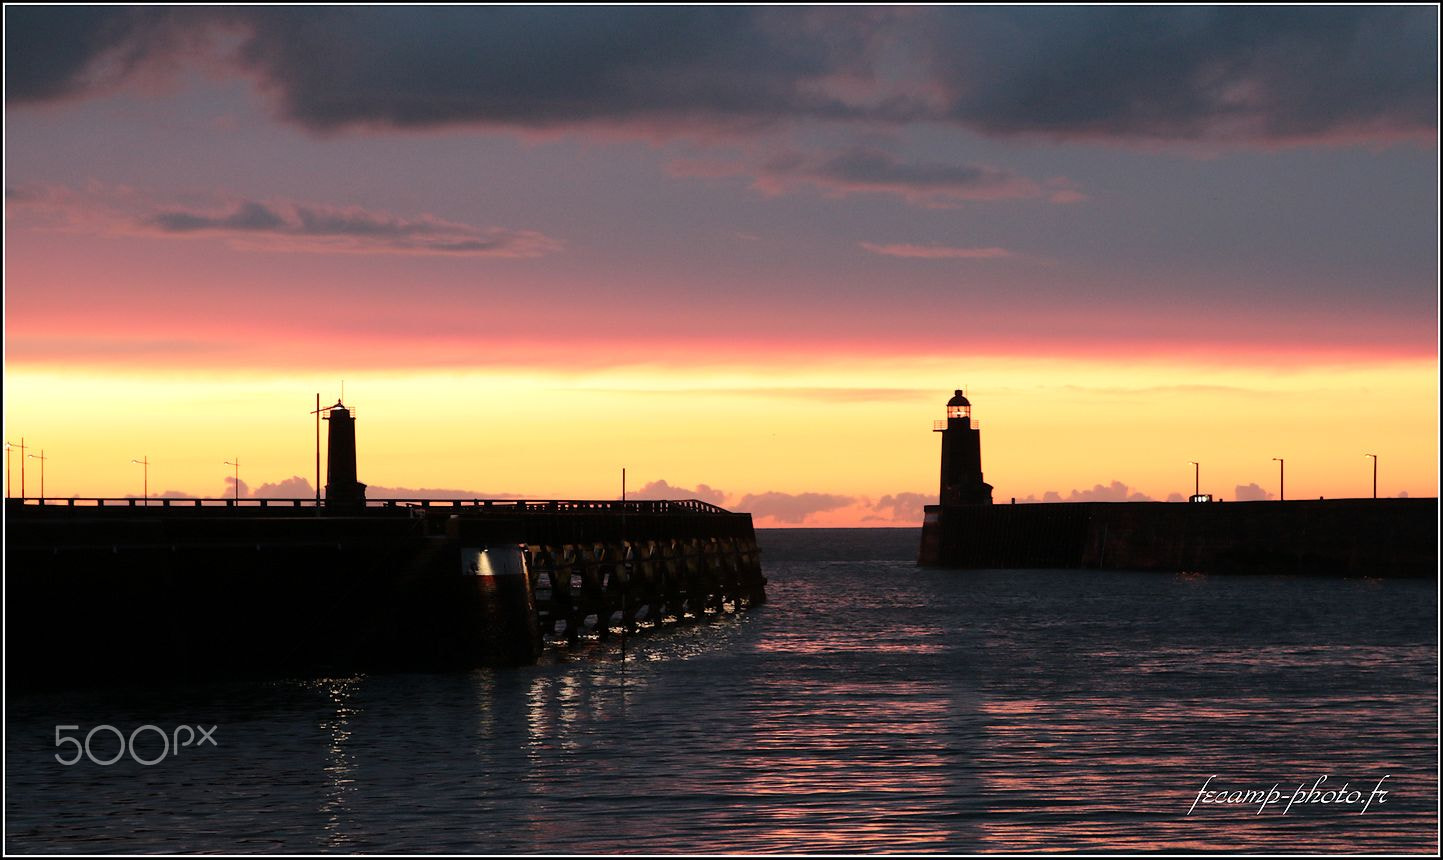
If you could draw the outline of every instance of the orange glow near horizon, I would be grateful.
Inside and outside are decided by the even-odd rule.
[[[782,373],[747,367],[635,368],[566,372],[553,369],[368,374],[346,380],[346,401],[357,409],[361,480],[377,488],[441,489],[544,498],[615,498],[624,466],[632,493],[653,480],[689,490],[705,483],[734,508],[750,493],[829,494],[839,501],[794,523],[759,515],[757,526],[915,526],[874,509],[883,497],[903,493],[936,494],[938,440],[929,428],[954,388],[966,384],[982,431],[984,472],[998,504],[1120,483],[1155,500],[1192,492],[1192,459],[1201,463],[1202,490],[1231,501],[1236,487],[1252,485],[1277,494],[1277,456],[1287,459],[1287,498],[1362,497],[1371,493],[1371,452],[1380,455],[1379,495],[1437,496],[1437,363],[1423,361],[1265,371],[1047,359],[818,361]],[[48,496],[138,496],[142,477],[131,458],[150,457],[150,492],[216,497],[229,494],[227,459],[241,458],[241,479],[250,489],[296,476],[314,481],[313,392],[334,403],[340,379],[186,373],[149,374],[11,366],[6,373],[6,440],[46,449]],[[11,487],[20,492],[17,461]]]

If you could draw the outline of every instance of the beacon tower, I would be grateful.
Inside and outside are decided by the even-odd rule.
[[[971,404],[959,388],[946,405],[946,420],[934,422],[934,430],[942,433],[940,500],[941,506],[992,504],[992,487],[984,481],[980,461],[980,432],[971,417]]]
[[[327,508],[360,508],[365,506],[365,485],[357,481],[357,461],[354,412],[339,400],[323,417],[329,422],[328,437],[327,476],[325,504]]]

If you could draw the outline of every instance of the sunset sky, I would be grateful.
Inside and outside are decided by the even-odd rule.
[[[314,475],[314,395],[356,407],[361,478],[372,497],[440,491],[547,498],[615,498],[626,467],[631,495],[706,499],[755,514],[757,525],[915,525],[936,494],[939,436],[930,431],[954,388],[966,387],[982,429],[983,468],[998,501],[1190,495],[1197,460],[1202,490],[1227,500],[1276,497],[1281,456],[1288,498],[1369,496],[1376,453],[1380,496],[1438,494],[1438,12],[1436,7],[768,8],[5,7],[5,440],[45,455],[47,496],[138,496],[148,456],[150,493],[228,496],[234,458],[247,492],[309,496]],[[25,489],[39,495],[39,460],[29,459]],[[6,460],[19,495],[21,452]]]

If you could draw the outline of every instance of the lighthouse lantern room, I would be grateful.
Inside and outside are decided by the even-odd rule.
[[[944,506],[982,504],[991,504],[993,487],[984,481],[980,461],[980,432],[971,419],[971,404],[962,389],[958,389],[946,405],[946,422],[936,422],[935,430],[942,433],[940,504]]]

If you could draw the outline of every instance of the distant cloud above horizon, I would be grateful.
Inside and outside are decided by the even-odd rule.
[[[666,480],[658,479],[645,484],[639,489],[629,491],[627,495],[628,499],[643,500],[684,500],[695,499],[724,507],[727,496],[723,491],[711,487],[704,483],[699,484],[693,489],[689,489],[670,485]]]
[[[306,479],[300,476],[293,476],[277,482],[264,483],[255,488],[251,496],[255,498],[315,498],[315,487]],[[244,482],[242,482],[242,496],[246,495]]]
[[[876,521],[914,525],[920,525],[924,519],[925,506],[937,504],[939,499],[938,494],[926,494],[911,492],[884,495],[872,505]]]
[[[888,126],[919,122],[953,125],[990,136],[1129,142],[1196,142],[1274,146],[1310,141],[1428,139],[1436,129],[1437,9],[1421,7],[1009,7],[849,8],[717,7],[616,8],[430,7],[6,7],[6,94],[11,106],[77,98],[174,77],[186,65],[251,76],[282,118],[321,133],[353,128],[425,129],[469,125],[543,131],[598,125],[645,134],[745,134],[797,118]]]
[[[1126,483],[1114,479],[1109,485],[1096,484],[1092,488],[1083,490],[1074,489],[1065,497],[1058,491],[1046,491],[1040,499],[1031,495],[1018,501],[1029,503],[1041,502],[1046,503],[1071,502],[1147,502],[1156,500],[1146,494],[1132,490]],[[1179,495],[1176,499],[1169,497],[1169,501],[1182,500]]]
[[[1244,485],[1239,484],[1235,486],[1234,497],[1235,501],[1265,501],[1275,498],[1274,494],[1266,490],[1255,482]]]
[[[524,494],[501,492],[492,492],[462,489],[389,487],[368,484],[366,491],[368,499],[424,499],[457,500],[512,499],[525,499],[531,497]]]
[[[833,511],[856,503],[855,497],[827,493],[805,492],[796,494],[770,491],[742,496],[734,505],[737,510],[750,513],[757,517],[774,519],[781,523],[802,524],[811,515]]]

